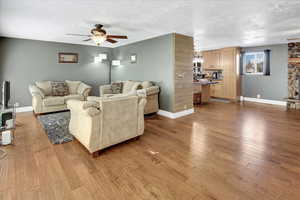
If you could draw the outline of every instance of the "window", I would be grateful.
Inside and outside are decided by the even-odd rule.
[[[244,74],[250,74],[263,75],[265,62],[264,63],[265,57],[265,56],[264,52],[256,52],[252,53],[245,53],[244,56],[244,67],[243,65],[244,70]]]
[[[264,50],[266,51],[252,52],[247,52],[243,53],[242,58],[242,74],[247,75],[270,75],[270,70],[269,63],[270,55],[269,57],[270,51],[271,50]]]

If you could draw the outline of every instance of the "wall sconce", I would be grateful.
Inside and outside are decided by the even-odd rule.
[[[130,58],[131,62],[132,63],[136,63],[137,61],[137,55],[135,54],[131,54]]]
[[[121,64],[120,60],[112,60],[112,66],[120,66]]]
[[[95,57],[94,58],[94,63],[98,63],[102,61],[101,60],[99,56]]]
[[[108,54],[106,53],[100,53],[99,55],[94,58],[94,62],[97,63],[105,61],[107,61],[108,57]]]
[[[99,56],[101,60],[102,61],[106,61],[108,58],[108,54],[106,53],[100,53]]]

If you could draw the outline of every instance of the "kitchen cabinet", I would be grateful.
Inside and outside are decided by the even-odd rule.
[[[213,97],[220,98],[224,98],[224,86],[223,82],[220,81],[216,84],[211,85],[210,90],[210,95]]]
[[[206,51],[202,52],[204,64],[203,69],[207,71],[214,71],[214,70],[222,72],[223,80],[219,81],[219,83],[212,86],[210,92],[212,97],[221,98],[232,100],[236,100],[239,99],[240,93],[240,84],[239,65],[239,61],[240,49],[235,47],[231,48],[226,48],[210,51]]]
[[[219,50],[215,50],[211,51],[205,51],[202,53],[203,59],[203,68],[208,70],[213,69],[220,69],[222,68],[220,64],[221,53]]]

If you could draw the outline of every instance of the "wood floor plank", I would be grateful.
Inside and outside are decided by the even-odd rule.
[[[116,200],[165,199],[220,200],[254,200],[258,199],[277,200],[300,200],[300,111],[293,110],[287,111],[282,107],[250,103],[224,103],[216,102],[195,108],[196,113],[177,119],[169,119],[158,115],[148,116],[145,120],[145,134],[138,140],[128,141],[104,150],[99,157],[93,158],[83,146],[76,140],[60,145],[52,145],[48,139],[37,119],[30,113],[18,113],[17,118],[18,125],[16,133],[15,145],[2,147],[9,154],[6,158],[0,161],[0,200],[37,199],[41,200],[48,199],[75,199],[94,200],[99,199]]]

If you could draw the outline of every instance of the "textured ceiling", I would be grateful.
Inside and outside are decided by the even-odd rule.
[[[248,46],[268,44],[286,43],[288,37],[300,37],[300,0],[254,0],[248,1],[238,0],[127,0],[0,0],[0,35],[10,37],[81,44],[94,45],[93,42],[81,42],[86,37],[75,37],[65,35],[69,33],[88,34],[94,23],[102,23],[109,34],[126,34],[130,39],[121,41],[113,45],[106,43],[102,46],[114,47],[173,32],[194,36],[196,49],[210,49],[229,46]]]

